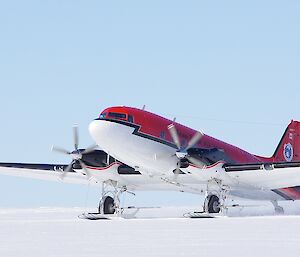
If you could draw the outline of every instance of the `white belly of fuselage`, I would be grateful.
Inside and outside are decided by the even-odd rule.
[[[134,134],[135,128],[130,126],[105,120],[94,120],[89,127],[90,134],[95,141],[103,150],[116,159],[134,168],[143,174],[143,176],[132,176],[124,177],[125,184],[130,184],[137,190],[167,190],[182,191],[200,194],[205,193],[206,185],[210,175],[213,170],[204,170],[196,176],[187,174],[178,176],[178,181],[182,186],[172,185],[173,171],[176,168],[178,160],[175,155],[176,149],[169,146],[143,136]],[[269,191],[264,194],[257,194],[256,190],[247,189],[243,188],[235,192],[242,197],[257,199],[261,198],[262,200],[272,198],[277,199],[279,196],[271,191]],[[242,193],[244,190],[245,194]]]
[[[132,127],[117,123],[104,120],[95,120],[90,125],[89,129],[91,135],[98,145],[106,152],[118,160],[126,164],[139,170],[148,172],[153,175],[162,174],[168,174],[176,168],[177,158],[174,156],[176,149],[152,140],[133,134],[135,129]]]

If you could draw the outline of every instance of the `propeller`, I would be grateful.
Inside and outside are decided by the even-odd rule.
[[[193,147],[200,141],[204,134],[201,132],[197,131],[193,136],[188,143],[186,147],[183,147],[180,142],[180,139],[174,124],[170,124],[168,127],[171,136],[174,143],[177,147],[177,150],[175,154],[178,158],[179,160],[177,164],[177,166],[174,172],[175,176],[177,177],[180,172],[180,160],[184,158],[185,158],[190,162],[197,166],[203,167],[201,166],[205,165],[199,160],[193,157],[188,154],[188,150]]]
[[[71,151],[69,151],[63,148],[54,146],[52,147],[52,151],[55,152],[70,156],[72,159],[71,163],[64,170],[60,177],[62,180],[66,176],[68,172],[70,172],[73,168],[74,161],[75,163],[77,160],[84,171],[88,179],[90,179],[91,175],[82,159],[84,155],[89,153],[93,151],[97,148],[97,144],[92,145],[87,148],[83,150],[79,149],[79,139],[78,126],[76,125],[74,126],[73,127],[73,138],[74,146],[75,150]]]

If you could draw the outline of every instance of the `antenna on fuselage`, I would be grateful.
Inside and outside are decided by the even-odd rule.
[[[173,122],[176,122],[176,117],[174,117],[173,120]]]
[[[146,106],[147,105],[143,105],[142,110],[145,110]]]

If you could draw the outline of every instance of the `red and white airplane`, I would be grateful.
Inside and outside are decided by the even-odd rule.
[[[269,158],[251,154],[237,147],[224,142],[147,111],[129,107],[112,107],[104,110],[97,119],[91,122],[89,131],[97,146],[103,150],[98,150],[93,146],[86,149],[78,149],[78,134],[76,126],[74,130],[75,151],[68,151],[54,146],[53,150],[70,155],[73,160],[69,165],[43,164],[0,163],[0,174],[14,175],[49,180],[64,180],[64,182],[85,184],[90,183],[102,185],[102,194],[99,206],[99,213],[106,214],[118,213],[121,209],[120,204],[120,194],[139,190],[148,191],[168,190],[193,193],[206,196],[203,206],[204,213],[218,213],[227,207],[225,201],[229,196],[234,197],[259,200],[268,200],[272,202],[276,212],[282,213],[283,209],[278,205],[278,201],[285,200],[300,200],[300,122],[292,121],[288,126],[273,156]]]

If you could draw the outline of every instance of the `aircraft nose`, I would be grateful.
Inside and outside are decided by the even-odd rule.
[[[92,138],[98,143],[99,137],[103,137],[103,135],[105,132],[105,127],[102,121],[100,120],[93,120],[89,125],[89,131]]]
[[[110,151],[112,146],[117,142],[122,139],[121,135],[119,135],[117,125],[112,122],[104,120],[95,120],[91,122],[89,126],[89,130],[90,134],[93,139],[102,149],[106,151]]]
[[[89,131],[92,136],[97,130],[98,129],[96,120],[93,120],[89,125]]]
[[[89,126],[89,131],[91,136],[100,148],[106,152],[113,156],[117,159],[121,161],[126,159],[128,159],[128,154],[133,155],[136,159],[136,141],[134,141],[137,137],[132,138],[131,136],[135,128],[126,124],[122,124],[122,123],[111,120],[98,119],[91,122]]]

